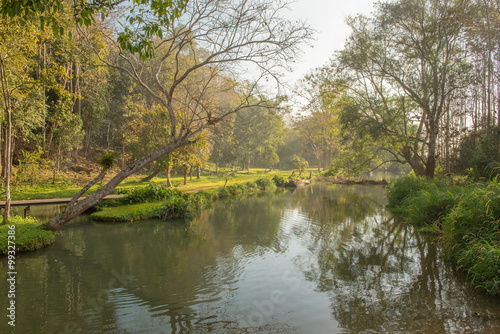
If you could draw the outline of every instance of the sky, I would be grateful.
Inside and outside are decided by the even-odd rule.
[[[297,63],[293,72],[286,75],[286,80],[291,84],[295,81],[300,79],[310,72],[310,71],[327,63],[335,51],[343,49],[344,42],[350,34],[350,30],[345,21],[348,16],[353,16],[357,14],[369,15],[374,9],[373,4],[377,1],[373,0],[298,0],[290,5],[290,9],[287,13],[283,12],[287,18],[305,20],[311,27],[317,31],[316,40],[312,41],[312,47],[305,47],[301,60]]]

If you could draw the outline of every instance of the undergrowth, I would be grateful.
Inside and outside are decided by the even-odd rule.
[[[275,190],[276,186],[274,181],[266,178],[262,178],[252,182],[247,182],[205,191],[199,191],[195,193],[183,193],[178,190],[169,188],[155,184],[133,189],[127,192],[125,197],[116,200],[110,201],[99,207],[99,211],[92,214],[93,219],[108,222],[133,221],[156,218],[167,220],[181,218],[189,218],[195,216],[204,208],[214,201],[220,199],[233,198],[259,192]]]
[[[496,180],[486,183],[462,184],[449,187],[444,180],[431,180],[412,177],[405,177],[397,180],[391,184],[388,190],[389,196],[389,208],[402,219],[418,226],[420,230],[437,232],[441,234],[441,238],[446,258],[456,263],[459,269],[465,271],[471,283],[476,287],[481,288],[491,294],[500,295],[500,186]]]

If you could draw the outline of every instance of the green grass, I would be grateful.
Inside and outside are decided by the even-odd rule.
[[[209,190],[204,190],[193,193],[183,193],[176,189],[171,189],[155,184],[150,184],[146,186],[129,189],[126,197],[112,201],[107,201],[104,205],[99,207],[100,211],[94,213],[90,216],[96,220],[106,222],[117,222],[134,221],[157,218],[165,220],[180,218],[186,218],[194,216],[203,208],[215,200],[231,197],[232,198],[267,191],[271,191],[276,189],[275,181],[268,178],[260,178],[253,181],[249,181]]]
[[[53,243],[55,240],[54,234],[50,231],[45,229],[43,225],[38,223],[36,219],[31,217],[24,218],[19,216],[12,216],[8,224],[4,224],[0,224],[0,254],[7,254],[9,250],[8,235],[15,235],[15,240],[9,239],[15,242],[15,253],[19,252],[32,251],[43,248]],[[10,228],[8,228],[13,225],[15,226],[15,234],[9,234]]]
[[[105,208],[100,211],[91,214],[91,217],[95,220],[105,222],[114,222],[135,221],[156,218],[158,218],[164,206],[164,202],[149,202],[147,203],[143,203],[127,205],[116,206],[116,207]]]
[[[82,187],[65,182],[57,183],[54,185],[49,182],[45,184],[36,184],[32,186],[13,187],[11,197],[14,200],[41,199],[64,198],[72,198]],[[215,175],[203,175],[198,180],[194,175],[191,181],[188,177],[187,185],[183,185],[183,176],[172,176],[172,181],[174,188],[183,192],[206,188],[219,187],[223,187],[226,181],[223,177]],[[235,179],[228,180],[227,185],[231,185],[251,182],[263,177],[267,177],[271,178],[275,175],[279,175],[286,178],[291,175],[292,171],[279,171],[265,172],[264,169],[251,169],[249,174],[245,172],[237,172]],[[150,182],[142,182],[143,175],[137,175],[128,178],[117,187],[113,193],[126,193],[137,187],[144,186],[150,184],[167,185],[167,180],[166,176],[155,177]],[[100,185],[96,185],[90,189],[86,195],[90,194],[98,189]]]
[[[500,185],[495,181],[487,183],[463,184],[449,188],[443,180],[429,180],[412,177],[404,177],[391,184],[388,190],[389,196],[389,207],[401,218],[418,226],[421,231],[440,234],[445,255],[447,259],[456,263],[459,269],[465,271],[469,280],[475,287],[483,289],[491,294],[500,295]]]

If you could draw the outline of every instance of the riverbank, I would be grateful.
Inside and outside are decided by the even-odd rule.
[[[472,285],[483,290],[492,295],[500,295],[500,185],[496,181],[480,183],[463,183],[450,186],[443,180],[429,180],[409,176],[395,180],[388,189],[389,201],[388,207],[400,219],[416,225],[420,230],[440,234],[446,259],[455,263],[458,269],[464,271]]]
[[[191,181],[188,177],[187,185],[183,185],[183,176],[172,176],[171,181],[174,188],[184,192],[192,192],[201,189],[208,189],[230,185],[252,182],[260,178],[269,177],[276,175],[286,178],[292,174],[292,171],[286,170],[282,171],[276,170],[269,172],[262,169],[250,169],[250,172],[244,171],[235,171],[228,176],[221,172],[218,175],[214,172],[202,174],[200,178],[193,177]],[[95,174],[82,176],[77,183],[74,178],[64,177],[60,176],[58,180],[54,183],[49,179],[39,179],[34,185],[13,186],[11,195],[12,200],[45,199],[64,198],[71,198],[90,180],[94,178]],[[145,175],[138,175],[130,177],[119,185],[111,194],[118,194],[125,193],[136,187],[141,187],[150,184],[167,185],[167,180],[166,176],[162,175],[157,176],[148,181],[144,181]],[[85,195],[89,195],[98,189],[101,185],[95,185]],[[111,177],[112,172],[110,174],[104,181]]]
[[[4,224],[2,219],[0,219],[0,254],[6,254],[11,251],[15,252],[9,254],[15,254],[19,252],[24,252],[37,250],[45,247],[51,244],[55,241],[55,235],[50,231],[45,229],[43,225],[38,222],[36,218],[30,217],[25,218],[17,216],[12,216],[8,224]]]
[[[252,182],[240,183],[234,185],[205,190],[194,191],[183,193],[178,190],[168,188],[154,184],[149,185],[145,187],[136,188],[122,198],[106,203],[98,208],[100,210],[90,215],[94,220],[104,222],[118,222],[137,221],[149,219],[160,219],[165,220],[181,218],[189,218],[194,216],[202,209],[214,201],[230,197],[238,197],[276,189],[275,181],[265,178],[261,178]]]
[[[141,187],[129,188],[123,192],[125,196],[108,200],[97,207],[98,211],[90,215],[94,220],[109,223],[136,221],[150,219],[158,219],[167,220],[179,218],[188,218],[194,216],[203,208],[213,201],[230,197],[244,196],[277,189],[274,181],[268,178],[261,178],[251,182],[239,183],[225,187],[192,189],[184,193],[177,189],[168,188],[154,183]],[[55,241],[54,234],[48,230],[33,217],[22,218],[14,215],[7,225],[0,222],[0,254],[8,254],[8,236],[9,226],[15,225],[16,235],[15,243],[17,252],[33,251],[46,247]]]

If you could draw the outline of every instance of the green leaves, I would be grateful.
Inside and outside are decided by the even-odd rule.
[[[55,35],[72,34],[68,28],[71,24],[71,20],[66,14],[71,10],[74,23],[79,26],[89,27],[95,24],[97,15],[103,20],[107,17],[109,12],[118,8],[123,1],[91,1],[81,0],[75,1],[70,10],[65,0],[25,0],[21,1],[1,0],[0,13],[3,17],[18,18],[24,23],[38,22],[42,30],[49,26]],[[126,18],[126,23],[132,27],[140,25],[140,29],[132,29],[125,27],[123,31],[118,34],[118,41],[122,49],[138,54],[143,60],[154,57],[154,50],[152,42],[152,38],[162,38],[164,33],[161,26],[168,27],[174,19],[181,16],[189,0],[134,0],[130,13]]]

